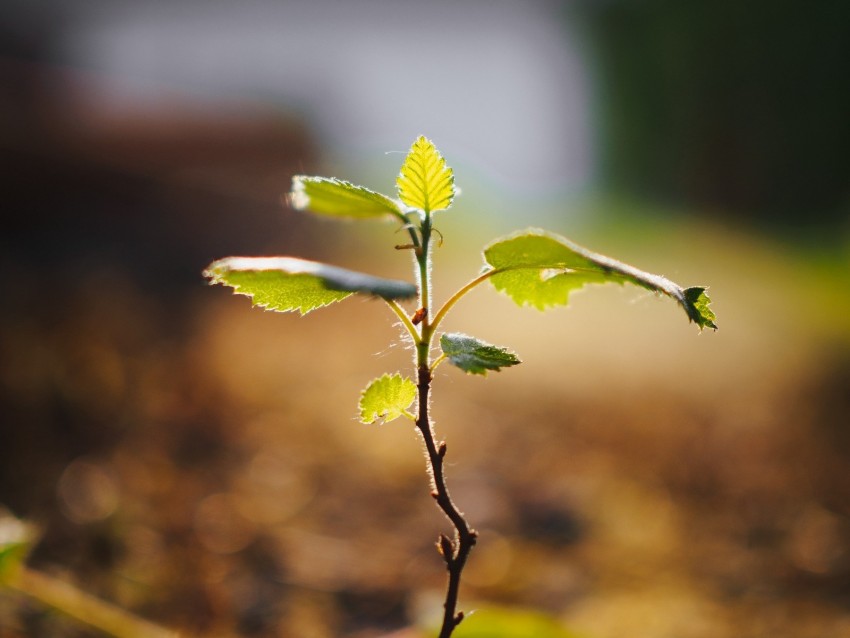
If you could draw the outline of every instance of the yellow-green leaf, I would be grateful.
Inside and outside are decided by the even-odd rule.
[[[299,176],[293,176],[291,190],[288,200],[292,207],[299,210],[308,210],[314,213],[337,217],[361,219],[378,219],[393,216],[404,219],[400,203],[382,194],[346,181],[334,178]]]
[[[418,209],[427,214],[432,212],[449,208],[455,195],[453,170],[447,166],[444,159],[431,141],[422,135],[414,141],[396,180],[400,199],[407,206]]]
[[[407,410],[416,398],[417,390],[415,383],[408,378],[396,373],[391,375],[386,374],[372,381],[362,392],[359,404],[361,423],[370,424],[376,421],[388,422],[405,415],[409,416]]]

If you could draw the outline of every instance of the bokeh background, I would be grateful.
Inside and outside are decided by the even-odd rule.
[[[479,271],[483,244],[514,229],[538,225],[686,285],[709,284],[721,330],[700,335],[675,305],[632,288],[600,287],[576,293],[569,308],[538,314],[482,287],[459,305],[445,326],[517,350],[525,364],[481,380],[441,366],[433,392],[438,435],[448,441],[450,487],[480,535],[462,592],[462,607],[534,613],[580,638],[850,637],[850,161],[850,4],[837,0],[814,3],[648,0],[360,2],[247,0],[243,2],[72,0],[59,3],[6,0],[0,8],[0,273],[0,504],[42,531],[28,564],[190,636],[408,637],[431,622],[441,603],[444,573],[433,542],[447,527],[430,499],[419,442],[408,423],[364,427],[355,420],[358,392],[372,377],[411,363],[393,316],[378,302],[354,299],[301,318],[252,310],[247,300],[206,286],[200,272],[211,260],[228,255],[292,254],[394,277],[413,276],[393,224],[340,225],[290,211],[281,201],[293,173],[335,175],[390,194],[405,151],[419,133],[431,137],[452,165],[463,194],[436,224],[446,240],[435,254],[435,293],[443,298]],[[10,592],[0,592],[0,635],[82,637],[96,634]]]

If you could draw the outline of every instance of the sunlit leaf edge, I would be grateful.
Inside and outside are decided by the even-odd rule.
[[[380,278],[354,271],[318,262],[291,257],[230,257],[212,262],[203,273],[214,284],[222,284],[233,288],[235,293],[250,296],[253,304],[271,310],[281,312],[297,311],[303,314],[346,298],[355,293],[375,296],[387,299],[403,299],[415,296],[417,292],[416,286],[407,282]],[[242,276],[246,273],[280,274],[278,278],[258,283],[246,282]]]
[[[342,179],[317,176],[295,175],[292,179],[291,191],[287,196],[287,201],[292,208],[327,216],[354,219],[380,219],[392,216],[404,219],[402,205],[397,201],[383,194]]]

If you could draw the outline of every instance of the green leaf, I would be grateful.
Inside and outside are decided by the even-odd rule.
[[[467,373],[485,375],[488,370],[498,371],[502,368],[520,364],[520,360],[516,355],[505,348],[498,347],[462,333],[448,333],[441,336],[440,343],[443,352],[451,363]]]
[[[287,200],[293,208],[331,216],[364,219],[384,218],[390,215],[404,219],[402,209],[398,202],[382,194],[346,181],[334,178],[299,176],[294,176],[292,180],[292,188]]]
[[[543,272],[539,269],[518,269],[499,273],[491,277],[491,283],[499,290],[505,293],[520,306],[532,306],[540,310],[544,310],[550,307],[568,304],[569,295],[572,291],[590,283],[605,283],[606,279],[600,275]]]
[[[379,278],[346,269],[292,257],[229,257],[210,264],[203,274],[214,284],[222,284],[232,287],[236,293],[251,296],[253,305],[280,312],[297,311],[303,315],[313,310],[341,300],[355,293],[371,295],[389,299],[411,298],[417,294],[416,286],[406,282]]]
[[[32,526],[18,519],[0,508],[0,584],[13,576],[26,557],[35,539],[35,531]]]
[[[709,307],[710,302],[704,287],[684,288],[664,277],[645,272],[626,264],[588,250],[564,238],[542,230],[530,229],[522,233],[496,241],[484,249],[485,260],[495,272],[489,279],[495,287],[509,296],[519,305],[530,305],[542,310],[548,307],[567,303],[570,292],[587,284],[613,282],[622,284],[628,282],[671,297],[681,305],[690,319],[702,329],[708,327],[716,329],[716,317]]]
[[[392,375],[386,374],[372,381],[362,392],[359,404],[361,423],[370,424],[376,421],[389,422],[401,416],[411,416],[407,411],[417,395],[417,387],[413,381],[397,373]]]
[[[454,178],[452,169],[447,164],[432,142],[422,135],[414,141],[396,180],[400,200],[406,205],[421,210],[427,214],[432,212],[449,208],[455,195]]]

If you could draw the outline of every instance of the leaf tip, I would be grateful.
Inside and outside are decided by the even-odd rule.
[[[420,135],[413,142],[397,177],[396,182],[399,198],[405,206],[422,211],[425,215],[450,208],[457,191],[454,184],[454,174],[433,142],[424,135]]]
[[[228,258],[221,259],[211,262],[202,272],[202,276],[206,279],[209,285],[213,285],[223,283],[222,278],[227,269],[226,263]]]

